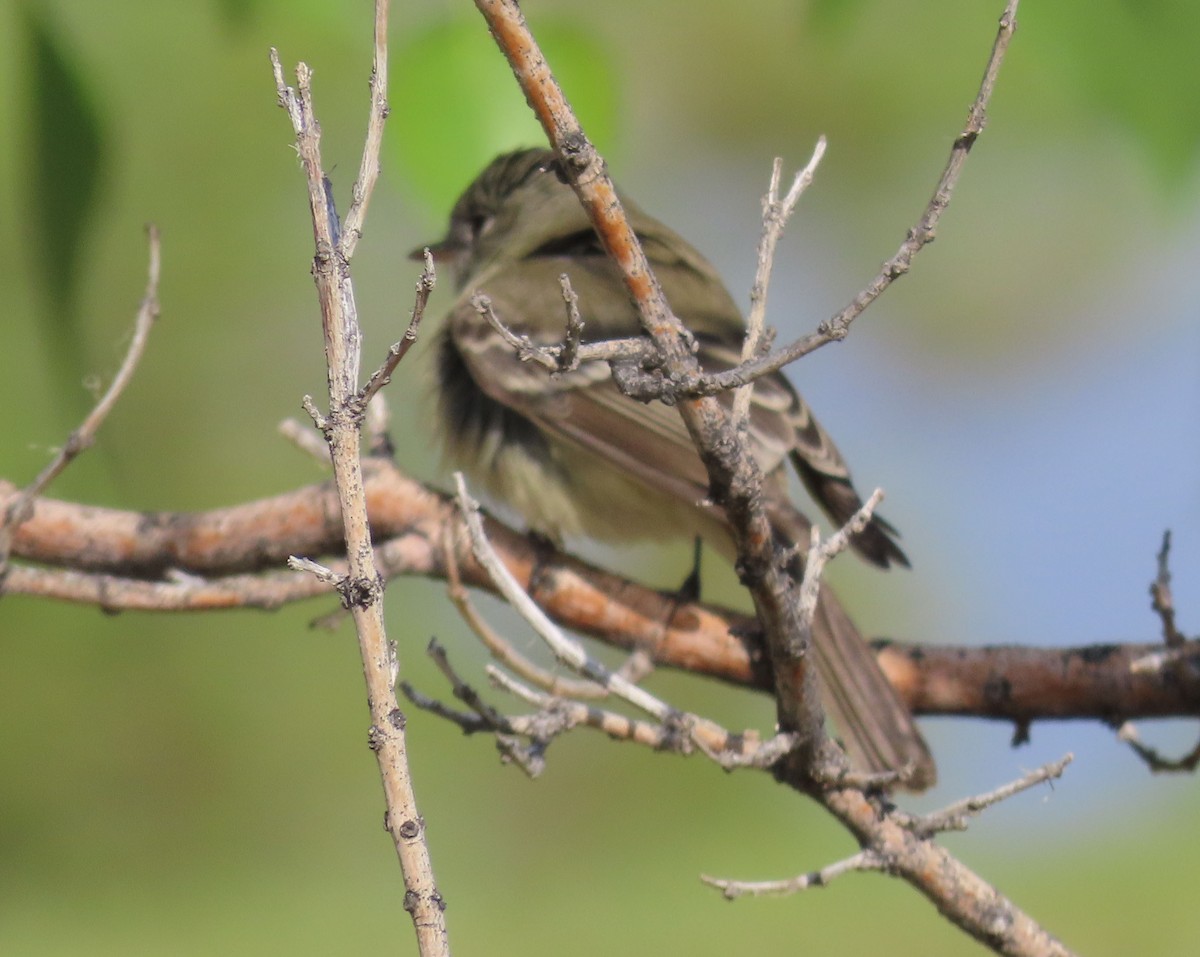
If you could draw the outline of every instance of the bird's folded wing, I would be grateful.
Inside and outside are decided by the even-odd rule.
[[[691,504],[706,496],[709,484],[706,472],[677,409],[660,402],[641,403],[622,395],[613,383],[607,362],[589,362],[572,371],[555,375],[536,363],[523,361],[473,308],[470,290],[459,300],[449,319],[452,336],[475,382],[490,398],[532,420],[546,432],[604,458],[650,486]],[[584,342],[640,334],[636,315],[622,288],[614,289],[613,267],[606,258],[562,260],[550,257],[523,263],[518,283],[502,272],[482,279],[478,290],[489,297],[497,317],[514,332],[542,345],[558,344],[564,336],[566,312],[559,289],[558,275],[569,271],[584,322]],[[776,377],[756,386],[749,426],[755,457],[765,472],[772,472],[784,462],[794,445],[791,416],[797,397],[784,380]],[[723,367],[729,350],[707,335],[699,335],[701,363],[712,353],[718,369]],[[562,322],[551,328],[535,328],[526,317],[562,316]]]

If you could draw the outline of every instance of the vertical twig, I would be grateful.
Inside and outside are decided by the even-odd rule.
[[[345,224],[340,243],[342,255],[348,260],[352,257],[361,234],[367,207],[379,175],[384,122],[390,111],[387,98],[388,80],[388,57],[387,34],[389,0],[375,0],[374,50],[373,64],[370,82],[371,102],[367,133],[358,176],[354,184],[352,202],[345,218]]]
[[[803,193],[811,183],[826,148],[826,139],[821,135],[807,165],[796,175],[786,196],[781,200],[779,194],[782,172],[782,160],[777,158],[774,163],[768,191],[763,200],[763,227],[757,252],[757,267],[750,297],[751,306],[747,319],[747,332],[743,343],[742,362],[747,362],[759,355],[765,334],[765,320],[768,288],[776,249],[785,227]],[[747,420],[753,394],[753,381],[735,391],[731,419],[734,429],[740,429]]]
[[[386,65],[387,1],[377,0],[371,116],[347,228],[340,232],[320,156],[320,130],[313,110],[310,69],[302,63],[296,68],[297,90],[287,87],[276,50],[270,52],[280,102],[291,118],[308,187],[316,247],[313,270],[322,312],[330,401],[328,416],[313,415],[329,444],[343,520],[349,574],[337,585],[344,605],[351,611],[358,636],[371,719],[369,743],[377,758],[387,804],[386,825],[393,840],[405,880],[404,906],[413,919],[422,956],[449,954],[443,901],[435,886],[423,821],[418,812],[406,753],[405,718],[393,690],[399,669],[394,645],[387,639],[383,614],[383,579],[377,568],[368,524],[361,460],[361,429],[363,416],[358,385],[362,343],[348,266],[378,171],[383,122],[386,116]],[[305,397],[305,406],[315,413],[311,398]]]

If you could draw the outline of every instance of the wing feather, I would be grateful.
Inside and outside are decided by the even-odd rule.
[[[536,363],[523,362],[475,311],[469,299],[477,291],[489,295],[497,315],[509,328],[543,346],[560,342],[565,329],[566,313],[557,278],[567,272],[579,298],[585,340],[639,335],[641,326],[614,264],[603,254],[591,233],[580,233],[535,252],[514,268],[486,270],[473,288],[465,290],[449,316],[448,333],[476,385],[494,401],[555,438],[615,466],[647,487],[692,507],[708,497],[708,477],[676,408],[655,402],[642,405],[618,393],[606,362],[589,362],[570,372],[552,375]],[[748,427],[755,456],[765,475],[774,475],[790,459],[811,495],[836,524],[842,524],[862,505],[843,456],[785,376],[776,373],[756,382]],[[744,328],[739,311],[710,265],[688,245],[659,239],[652,221],[642,238],[662,288],[698,341],[700,363],[708,371],[721,371],[739,363]],[[865,557],[879,565],[908,562],[890,537],[891,527],[879,519],[855,542]],[[544,317],[559,315],[564,319],[547,327]]]

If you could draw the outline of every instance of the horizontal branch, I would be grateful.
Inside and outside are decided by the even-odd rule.
[[[340,552],[341,532],[335,491],[328,482],[239,506],[199,513],[148,513],[100,508],[42,498],[36,501],[33,516],[17,530],[5,591],[92,604],[110,610],[205,610],[240,607],[272,607],[328,593],[315,579],[282,571],[289,555],[326,556]],[[972,647],[887,641],[876,643],[879,663],[906,703],[917,714],[973,716],[1024,723],[1042,719],[1093,719],[1115,724],[1124,719],[1200,715],[1200,642],[1168,650],[1160,643],[1055,648],[1014,646]],[[772,673],[758,638],[758,626],[750,616],[650,589],[551,549],[492,519],[487,534],[520,584],[556,622],[621,648],[642,650],[658,664],[765,690],[772,688]],[[465,584],[488,589],[490,582],[465,545],[445,533],[458,521],[451,499],[418,483],[378,458],[367,465],[365,486],[371,525],[379,544],[380,571],[388,578],[416,575],[444,579],[449,571],[444,543],[452,539],[461,550],[454,556]],[[19,489],[0,481],[0,509]],[[346,573],[343,561],[325,561],[334,572]]]
[[[1095,719],[1114,725],[1131,718],[1158,718],[1200,715],[1200,641],[1190,641],[1168,653],[1161,643],[1102,644],[1063,648],[1009,645],[965,647],[892,642],[877,645],[881,663],[912,709],[918,714],[959,715],[1023,722],[1050,719]]]

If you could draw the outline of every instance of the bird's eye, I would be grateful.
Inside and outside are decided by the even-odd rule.
[[[491,229],[494,223],[494,216],[483,214],[478,214],[470,218],[470,228],[473,239],[479,239],[486,235]]]

